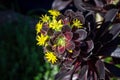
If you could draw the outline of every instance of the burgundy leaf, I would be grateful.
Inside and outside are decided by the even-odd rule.
[[[72,58],[75,58],[79,56],[80,52],[80,50],[76,51],[75,49],[72,54]]]
[[[65,74],[66,73],[69,71],[65,70],[61,70],[60,72],[55,75],[55,80],[61,80],[61,79]]]
[[[71,10],[71,9],[67,9],[69,10],[66,10],[64,14],[65,14],[66,17],[69,17],[69,21],[70,23],[73,19],[73,18],[75,15],[74,11]]]
[[[45,35],[47,34],[47,31],[46,31],[42,29],[41,30],[40,32]]]
[[[69,42],[67,42],[66,44],[66,48],[69,52],[69,50],[74,50],[75,46],[75,44],[71,41]]]
[[[52,36],[54,32],[51,28],[47,30],[49,31],[46,33],[50,36]]]
[[[119,35],[120,31],[120,24],[118,23],[119,24],[114,24],[111,26],[112,28],[104,34],[101,38],[101,42],[105,44],[112,41],[113,40]]]
[[[77,40],[79,37],[79,33],[73,33],[73,40]]]
[[[78,10],[85,11],[86,9],[82,7],[84,4],[83,0],[73,0],[75,5]]]
[[[68,69],[72,67],[74,62],[76,61],[76,59],[68,58],[67,57],[64,61],[63,65],[67,68],[68,68]]]
[[[86,24],[87,22],[88,24],[89,31],[91,31],[95,29],[96,28],[95,23],[95,15],[93,11],[91,11],[88,13],[87,14],[85,17]]]
[[[69,25],[69,17],[67,17],[63,19],[63,24],[65,25]]]
[[[59,46],[58,45],[57,50],[59,54],[63,54],[65,50],[65,46]]]
[[[61,80],[77,80],[78,77],[78,74],[73,74],[73,77],[71,78],[71,75],[67,75],[62,79]],[[71,78],[71,79],[70,78]]]
[[[77,29],[75,33],[78,33],[79,34],[79,38],[75,41],[80,41],[85,39],[87,36],[87,32],[83,29],[78,29],[78,31]]]
[[[48,31],[49,27],[48,28],[48,23],[44,23],[42,29],[42,30],[47,31]]]
[[[62,27],[62,31],[63,33],[68,32],[72,31],[71,30],[70,26],[66,25]]]
[[[118,36],[120,32],[120,23],[112,25],[112,28],[109,32],[109,34],[112,34],[113,38],[112,36],[112,40],[116,38]]]
[[[100,60],[98,60],[95,65],[97,69],[99,78],[102,79],[106,78],[105,77],[105,70],[104,63]]]
[[[120,58],[120,47],[118,46],[115,51],[114,50],[111,54],[112,57]]]
[[[54,32],[53,37],[55,38],[59,36],[60,35],[62,35],[61,32]]]
[[[81,68],[79,76],[79,80],[87,80],[86,77],[87,79],[88,69],[88,65],[85,65]]]
[[[96,72],[90,71],[89,72],[88,79],[86,80],[98,80],[98,78]]]
[[[112,22],[116,16],[117,12],[118,14],[118,9],[112,9],[110,10],[109,10],[105,16],[105,22]]]
[[[118,44],[120,44],[120,37],[115,38],[114,40],[107,44],[103,46],[103,44],[100,45],[102,45],[100,49],[99,47],[99,50],[96,52],[101,56],[111,56],[111,53],[115,51],[117,48]],[[97,49],[96,46],[95,48]]]
[[[73,35],[73,33],[71,32],[65,32],[64,34],[66,41],[70,41],[72,39]]]
[[[97,80],[98,78],[96,72],[94,72],[94,80]]]
[[[62,1],[64,0],[54,0],[53,4],[52,5],[52,9],[63,10],[65,7],[66,9],[66,6],[70,4],[72,0]]]
[[[89,53],[94,47],[94,44],[92,40],[88,40],[90,41],[86,41],[86,42],[88,46],[87,52]]]
[[[103,0],[94,0],[96,4],[97,7],[103,7],[104,5],[102,1]]]
[[[110,78],[106,73],[105,78],[105,80],[110,80]]]
[[[71,68],[73,69],[64,69],[66,68],[62,69],[61,70],[55,77],[55,80],[76,80],[76,79],[78,76],[78,74],[74,74],[76,67]]]

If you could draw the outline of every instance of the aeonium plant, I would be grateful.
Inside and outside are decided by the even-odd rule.
[[[120,38],[119,34],[120,32],[120,23],[115,21],[117,17],[119,10],[117,9],[112,9],[107,12],[103,18],[100,25],[96,20],[95,13],[92,11],[83,12],[77,11],[75,12],[71,10],[66,10],[64,14],[63,14],[56,10],[49,10],[47,14],[43,15],[42,16],[36,26],[36,35],[37,45],[42,46],[43,46],[45,57],[46,60],[52,64],[56,65],[55,64],[60,66],[60,71],[55,76],[55,80],[110,80],[110,77],[117,76],[115,77],[120,77],[120,68],[119,68],[114,65],[120,63],[120,61],[115,61],[115,59],[120,60],[119,58],[120,53],[116,52],[116,50],[119,50]],[[114,58],[110,61],[106,63],[104,59],[108,57]]]

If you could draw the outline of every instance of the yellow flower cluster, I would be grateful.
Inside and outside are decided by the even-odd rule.
[[[49,27],[56,31],[60,31],[61,30],[63,25],[60,19],[58,22],[56,19],[53,19],[49,25]]]
[[[42,46],[46,46],[47,44],[47,40],[49,40],[50,36],[46,35],[48,34],[44,34],[41,32],[45,30],[43,30],[44,28],[45,27],[50,28],[54,30],[55,31],[61,31],[62,27],[64,26],[64,22],[61,21],[63,20],[59,20],[55,19],[61,14],[59,11],[55,10],[50,10],[48,11],[50,15],[48,16],[47,14],[43,15],[40,17],[40,21],[36,24],[36,31],[37,37],[36,35],[37,45]],[[45,50],[46,54],[45,52],[45,58],[50,62],[53,64],[56,63],[57,59],[56,54],[55,56],[54,52],[48,52],[50,51],[46,52]],[[80,20],[76,19],[74,21],[73,19],[73,24],[70,26],[74,26],[78,28],[82,28],[82,22],[81,24]],[[58,45],[65,45],[65,39],[62,38],[58,40]],[[70,50],[68,51],[71,53],[74,51]],[[48,24],[44,26],[44,23],[46,23]],[[56,45],[55,43],[54,46]]]
[[[44,23],[48,23],[49,28],[51,28],[56,31],[60,31],[63,25],[61,20],[57,21],[56,18],[56,17],[60,15],[60,12],[56,10],[50,10],[48,11],[50,15],[49,17],[47,14],[41,16],[43,17],[40,17],[40,21],[36,24],[36,34],[37,32],[36,40],[38,41],[37,44],[37,45],[41,46],[45,46],[47,44],[46,41],[47,40],[49,36],[47,35],[45,35],[43,34],[42,33],[41,32],[42,28]],[[57,57],[52,53],[54,52],[46,52],[45,56],[47,60],[53,64],[57,61]],[[37,33],[41,33],[40,35]]]
[[[42,46],[44,46],[46,41],[48,38],[47,34],[45,37],[42,33],[39,37],[39,35],[37,35],[36,40],[38,41],[37,45]]]
[[[44,16],[43,14],[41,18],[40,16],[41,21],[44,23],[45,22],[49,22],[50,21],[50,17],[45,14]]]
[[[49,10],[48,12],[53,16],[59,16],[60,14],[60,12],[56,10]]]
[[[39,33],[42,28],[42,24],[43,25],[40,21],[36,24],[36,29],[37,35]]]
[[[82,23],[79,21],[81,20],[75,19],[74,18],[72,26],[74,26],[78,28],[82,28]]]
[[[47,60],[53,64],[56,63],[57,59],[57,58],[54,54],[53,52],[46,52],[45,57]]]

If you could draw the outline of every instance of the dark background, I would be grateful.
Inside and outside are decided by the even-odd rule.
[[[0,5],[4,6],[8,9],[13,9],[13,7],[15,11],[19,11],[21,13],[25,14],[30,11],[32,10],[36,10],[41,8],[42,9],[48,9],[46,10],[50,9],[52,4],[53,0],[0,0]]]

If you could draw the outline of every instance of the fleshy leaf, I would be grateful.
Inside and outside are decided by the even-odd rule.
[[[112,58],[113,57],[120,58],[120,47],[118,46],[115,51],[111,53]]]
[[[117,12],[118,14],[118,9],[112,9],[108,11],[104,18],[105,18],[105,22],[112,22],[116,16]]]
[[[62,32],[65,33],[67,31],[68,32],[72,31],[71,30],[70,26],[66,25],[62,27]]]
[[[69,42],[67,42],[66,44],[66,48],[69,52],[69,50],[73,50],[75,48],[75,44],[71,41]]]
[[[80,52],[80,50],[76,51],[75,49],[72,54],[72,58],[75,58],[79,56]]]
[[[78,31],[77,29],[75,33],[78,33],[79,34],[79,38],[75,41],[80,41],[85,39],[87,36],[87,32],[83,29],[78,29]]]
[[[104,5],[102,1],[103,0],[94,0],[96,4],[96,6],[101,7],[105,6]]]
[[[46,33],[50,36],[52,36],[54,32],[51,28],[47,30],[49,31]]]
[[[59,54],[63,54],[65,50],[65,46],[59,46],[58,45],[57,50]]]
[[[87,45],[88,43],[88,47],[87,51],[88,53],[94,48],[94,44],[92,40],[86,41]]]
[[[101,37],[101,39],[102,43],[105,43],[106,45],[106,43],[111,41],[115,39],[119,34],[120,32],[120,24],[119,23],[117,24],[112,25],[110,30],[104,34],[105,35]]]
[[[52,9],[63,10],[65,7],[66,9],[66,6],[70,4],[72,0],[66,0],[68,1],[60,0],[54,0],[53,4],[52,5]]]
[[[119,35],[120,31],[120,23],[116,24],[115,23],[112,27],[112,28],[109,32],[109,34],[112,34],[113,38],[112,36],[112,41],[114,39]]]
[[[79,80],[84,80],[85,77],[87,77],[88,69],[88,65],[85,65],[81,68],[79,76]]]
[[[55,80],[74,80],[75,77],[75,79],[76,80],[76,78],[79,76],[76,74],[74,74],[75,68],[74,66],[73,68],[69,69],[64,68],[62,69],[61,70],[55,77]]]
[[[95,13],[94,15],[93,11],[90,11],[85,17],[86,23],[89,23],[90,29],[91,32],[94,28],[95,30]]]
[[[69,69],[72,68],[73,64],[76,60],[76,59],[69,58],[65,60],[64,61],[63,65],[67,68]]]
[[[55,75],[55,80],[62,80],[60,79],[65,76],[63,75],[69,71],[66,70],[61,70],[60,72]]]
[[[100,55],[107,56],[110,56],[112,52],[114,52],[117,48],[117,47],[120,42],[120,38],[118,37],[109,43],[103,46],[104,45],[100,46],[103,48],[98,48],[100,49],[96,52]]]
[[[91,69],[89,72],[88,79],[86,80],[98,80],[98,78],[96,72],[93,72]]]
[[[73,0],[75,5],[78,10],[85,11],[86,9],[82,7],[84,4],[82,0]]]
[[[97,71],[98,71],[98,75],[100,79],[100,80],[105,78],[105,70],[104,63],[100,60],[98,60],[95,65],[96,65]]]
[[[73,33],[71,32],[65,32],[64,35],[66,40],[69,41],[72,39],[73,35]]]

